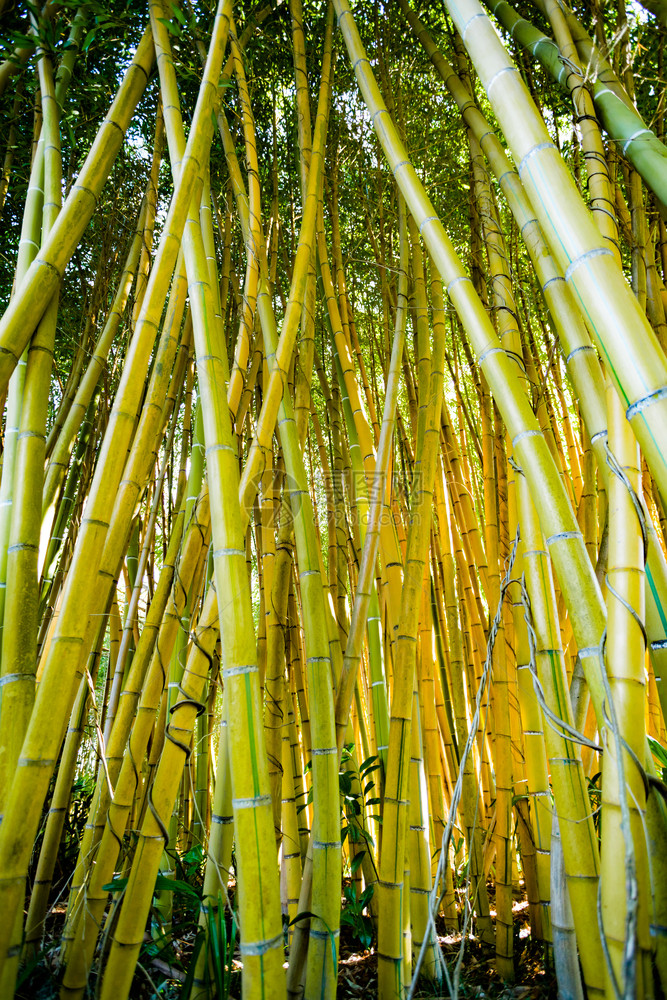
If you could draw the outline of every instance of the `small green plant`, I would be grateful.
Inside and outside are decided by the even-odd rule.
[[[600,814],[601,798],[602,794],[601,789],[601,772],[597,772],[594,776],[588,779],[588,792],[594,824],[599,839],[600,836]]]
[[[663,782],[667,784],[667,750],[658,740],[648,735],[647,738],[651,752],[659,768],[660,776]]]
[[[233,960],[236,944],[237,922],[234,916],[228,925],[225,916],[225,903],[219,891],[216,907],[208,906],[205,912],[206,928],[199,927],[186,978],[180,995],[183,1000],[189,1000],[193,985],[197,964],[202,949],[208,941],[207,960],[204,966],[204,976],[208,995],[214,995],[221,1000],[226,1000],[230,995],[234,975]]]
[[[464,838],[460,837],[453,843],[455,860],[454,865],[454,879],[455,887],[460,889],[464,887],[467,878],[468,870],[468,861],[464,849]]]
[[[182,875],[183,879],[189,884],[193,886],[202,886],[206,861],[203,845],[197,844],[186,853],[177,858],[177,866]]]
[[[345,842],[346,838],[354,845],[365,844],[365,849],[356,847],[350,865],[350,874],[354,878],[367,854],[372,859],[373,838],[365,827],[365,815],[368,808],[381,802],[380,798],[372,795],[376,783],[371,775],[381,767],[377,755],[370,756],[357,768],[353,757],[354,743],[344,746],[339,775],[339,786],[342,802],[341,841]],[[344,902],[341,917],[341,925],[349,927],[354,937],[364,950],[370,949],[373,938],[373,923],[369,914],[365,912],[373,895],[374,885],[370,884],[358,895],[355,881],[343,888]]]
[[[171,879],[159,873],[156,878],[155,887],[155,892],[161,891],[172,892],[178,895],[185,896],[192,906],[192,901],[200,902],[200,895],[198,891],[186,882],[178,879]],[[103,886],[104,891],[111,892],[118,892],[123,891],[126,887],[128,882],[128,878],[119,878]]]
[[[370,916],[365,912],[373,895],[374,884],[367,886],[361,894],[357,896],[356,884],[352,883],[344,887],[344,896],[346,901],[341,913],[341,924],[350,927],[354,937],[358,940],[364,950],[368,950],[371,946],[373,938],[373,925]]]
[[[376,754],[364,760],[357,771],[353,758],[354,744],[344,746],[339,774],[339,786],[344,812],[341,829],[341,838],[344,843],[346,836],[354,843],[365,841],[373,847],[373,840],[365,827],[362,806],[362,800],[366,808],[380,804],[381,798],[370,795],[375,786],[375,781],[369,776],[381,767]],[[361,792],[354,790],[357,777],[362,788]],[[373,819],[380,821],[380,815],[371,815]],[[345,767],[351,763],[352,767]]]

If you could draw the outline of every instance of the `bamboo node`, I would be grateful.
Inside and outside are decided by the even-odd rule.
[[[628,407],[626,411],[626,418],[630,421],[640,412],[647,408],[656,402],[667,397],[667,386],[664,386],[651,392],[645,396],[637,400]]]
[[[581,263],[593,257],[606,256],[614,257],[612,249],[600,247],[594,248],[585,252],[572,260],[565,272],[565,277],[566,281],[570,281],[575,271]]]
[[[550,545],[558,541],[582,538],[582,533],[579,531],[562,531],[564,532],[559,532],[546,538],[547,545]]]
[[[539,143],[532,147],[524,156],[519,164],[518,169],[519,176],[521,177],[522,171],[531,157],[536,154],[547,149],[556,149],[554,143],[550,141]]]
[[[227,679],[229,677],[241,675],[245,674],[258,673],[258,666],[255,664],[251,664],[247,665],[240,665],[223,669],[222,673],[223,679]]]
[[[34,674],[28,673],[9,673],[0,678],[0,688],[6,684],[21,681],[27,681],[29,680],[35,683],[35,678]]]
[[[272,796],[268,794],[245,798],[232,798],[232,805],[235,810],[250,808],[255,808],[262,805],[271,804],[272,802]]]
[[[262,956],[272,949],[282,945],[284,940],[282,930],[279,934],[272,938],[261,941],[253,942],[245,942],[241,941],[240,946],[240,951],[243,956]]]

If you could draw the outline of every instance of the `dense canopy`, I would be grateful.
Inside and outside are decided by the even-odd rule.
[[[0,997],[242,997],[246,1000],[327,1000],[375,991],[384,1000],[424,995],[553,995],[630,1000],[667,994],[667,151],[664,144],[667,1],[508,0],[279,0],[110,2],[0,3],[0,258],[0,393],[3,403],[0,516]]]

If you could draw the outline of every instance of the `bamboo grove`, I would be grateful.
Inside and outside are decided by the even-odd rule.
[[[380,1000],[458,994],[466,944],[473,939],[493,957],[500,980],[514,981],[521,909],[563,996],[630,1000],[667,994],[667,152],[664,141],[667,4],[552,0],[443,0],[274,0],[270,3],[182,0],[102,5],[93,0],[27,5],[0,0],[1,236],[0,392],[4,410],[0,496],[0,997],[46,995],[124,1000],[150,979],[150,958],[178,934],[177,893],[193,896],[195,930],[172,988],[199,999],[228,993],[235,967],[245,1000],[336,997],[341,919],[375,947]],[[442,938],[461,943],[458,962],[444,961]]]

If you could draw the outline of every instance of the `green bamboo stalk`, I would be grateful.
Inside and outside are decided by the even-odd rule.
[[[308,174],[312,160],[312,139],[310,101],[305,53],[305,34],[303,24],[303,12],[301,0],[290,0],[290,10],[292,29],[294,69],[297,98],[300,160],[301,193],[305,205],[307,197]],[[303,446],[310,409],[310,385],[315,345],[315,306],[316,288],[315,257],[312,253],[301,318],[301,331],[299,341],[295,398],[295,413],[300,440]]]
[[[513,651],[505,636],[506,624],[500,626],[493,653],[494,667],[493,701],[494,761],[496,800],[494,837],[496,861],[496,966],[503,979],[511,982],[514,977],[513,944],[511,823],[513,788],[509,686],[514,663]],[[473,190],[477,205],[492,283],[494,320],[501,344],[511,357],[520,353],[517,311],[509,270],[508,256],[504,238],[496,217],[487,174],[482,160],[481,149],[475,137],[469,134],[473,174]],[[486,539],[485,549],[489,562],[489,583],[488,598],[490,608],[498,607],[500,599],[500,573],[501,529],[505,529],[506,476],[502,473],[506,465],[501,432],[496,419],[495,434],[491,422],[490,400],[485,392],[482,406]]]
[[[661,445],[667,431],[667,361],[645,316],[627,284],[619,279],[619,271],[612,252],[603,245],[565,164],[550,139],[545,126],[521,78],[477,0],[453,0],[449,8],[507,138],[529,198],[554,255],[559,262],[586,317],[586,321],[617,388],[634,431],[660,489],[667,492],[667,460]],[[502,76],[502,88],[496,85]]]
[[[38,498],[43,482],[46,420],[59,298],[57,290],[47,307],[28,348],[14,466],[14,483],[7,553],[7,586],[3,618],[2,669],[2,694],[0,702],[0,741],[2,745],[0,783],[5,792],[15,770],[33,706],[37,647],[39,593],[37,568],[41,514]],[[58,106],[51,62],[40,48],[38,70],[42,115],[42,136],[40,143],[44,165],[44,200],[42,210],[42,244],[48,237],[60,212],[62,168]],[[12,992],[18,970],[22,917],[20,911],[15,915],[14,946],[0,978],[0,992]]]
[[[645,977],[650,976],[649,899],[649,876],[645,837],[645,817],[646,789],[636,762],[644,757],[645,734],[644,717],[645,692],[644,577],[643,528],[637,517],[635,498],[640,487],[639,450],[616,397],[609,393],[610,463],[612,474],[609,480],[609,550],[607,576],[608,631],[606,649],[610,727],[602,768],[601,853],[601,894],[602,924],[610,961],[606,968],[606,996],[615,995],[618,988],[626,996],[646,994],[652,989]],[[624,879],[617,877],[621,856],[623,860]]]
[[[10,531],[12,500],[14,485],[14,471],[27,362],[27,351],[22,355],[9,383],[5,429],[5,443],[0,484],[0,622],[3,621],[6,596],[7,545]],[[22,223],[15,274],[16,284],[22,280],[39,249],[40,243],[44,194],[44,161],[42,140],[38,145],[32,164]]]
[[[7,560],[8,587],[3,622],[7,629],[3,646],[3,676],[34,673],[36,657],[37,615],[38,598],[37,583],[37,560],[39,529],[36,519],[35,494],[41,491],[44,463],[45,433],[58,301],[55,293],[34,335],[28,350],[21,412],[14,464],[15,484],[12,500],[12,517],[8,541]],[[42,243],[46,240],[57,219],[61,204],[61,160],[58,107],[51,65],[43,52],[38,61],[42,111],[42,154],[44,162],[44,196],[42,230]],[[13,770],[32,705],[32,695],[22,711],[17,701],[11,713],[15,720],[18,745],[6,761],[9,771]],[[9,708],[11,684],[3,688],[3,706]]]
[[[606,482],[607,466],[604,446],[607,436],[607,424],[603,376],[580,311],[559,266],[548,249],[539,222],[535,217],[518,174],[512,166],[495,134],[475,104],[470,93],[443,57],[428,33],[405,0],[400,0],[401,8],[432,62],[456,101],[466,124],[476,136],[485,153],[521,231],[560,341],[567,368],[578,398],[581,415],[588,430],[601,474]],[[658,677],[667,676],[667,588],[664,556],[649,517],[647,524],[649,539],[647,574],[647,626],[650,642],[650,653]],[[666,685],[659,683],[659,691],[664,692]],[[478,553],[474,561],[480,566]],[[664,706],[667,701],[661,693]]]
[[[552,0],[544,0],[544,11],[550,23],[564,63],[567,67],[566,85],[571,94],[577,122],[580,132],[584,163],[586,168],[590,205],[594,222],[620,265],[621,257],[618,239],[618,226],[614,208],[613,189],[608,161],[602,139],[600,127],[596,118],[591,94],[583,82],[587,68],[582,66],[562,9]]]
[[[313,884],[311,910],[316,918],[311,922],[305,996],[331,996],[335,988],[335,964],[332,953],[337,946],[340,905],[340,829],[337,798],[337,777],[331,659],[329,650],[327,618],[319,566],[319,549],[314,530],[314,518],[289,393],[285,393],[278,412],[278,429],[284,456],[294,521],[305,636],[311,715],[312,760],[314,817],[311,844],[313,855]],[[318,117],[326,126],[325,109],[328,105],[333,17],[330,9],[323,58]],[[267,357],[272,358],[277,352],[273,322],[262,322]],[[258,301],[260,316],[264,317],[268,303],[262,289]],[[312,160],[308,188],[318,179]],[[304,257],[304,280],[311,253],[309,245]],[[274,370],[280,372],[284,383],[286,372],[279,366],[277,355]],[[311,224],[314,230],[317,208],[314,204]],[[292,289],[298,274],[295,269]]]
[[[663,209],[667,206],[667,186],[664,179],[664,168],[667,150],[653,130],[647,126],[630,100],[607,62],[568,9],[565,15],[581,57],[586,66],[586,73],[592,75],[592,96],[602,125],[610,138],[639,172],[646,183],[654,192]],[[503,25],[533,56],[538,59],[560,85],[565,86],[568,77],[572,72],[572,63],[562,60],[559,46],[524,18],[519,17],[506,0],[489,0],[488,7],[496,15]],[[582,80],[583,75],[578,67],[573,71]]]
[[[193,996],[199,1000],[206,998],[211,994],[211,981],[215,982],[212,970],[213,962],[220,962],[220,954],[214,952],[213,938],[210,932],[211,921],[216,920],[221,911],[220,900],[227,899],[226,890],[232,858],[233,826],[232,796],[228,726],[225,709],[223,704],[223,717],[220,724],[218,757],[215,790],[212,807],[210,832],[199,922],[199,926],[205,930],[207,947],[202,948],[196,965]]]

